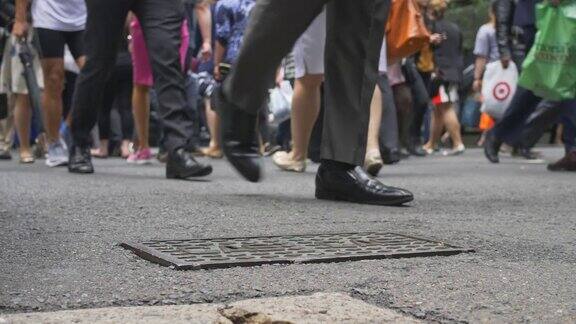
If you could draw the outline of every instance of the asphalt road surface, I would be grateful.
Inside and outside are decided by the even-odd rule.
[[[35,165],[22,166],[15,162],[0,162],[0,314],[114,306],[168,305],[212,302],[220,303],[251,298],[310,294],[318,292],[341,292],[378,306],[430,321],[461,322],[496,321],[576,322],[576,173],[549,173],[544,166],[506,157],[500,165],[490,165],[479,150],[470,150],[460,157],[412,158],[396,166],[385,167],[380,177],[385,183],[408,188],[415,193],[416,200],[407,207],[380,207],[314,200],[314,165],[304,175],[278,171],[267,159],[265,182],[253,185],[239,178],[224,161],[213,162],[215,173],[201,181],[177,181],[164,179],[162,166],[130,166],[118,159],[96,160],[97,174],[86,176],[68,174],[65,169],[48,169],[39,160]],[[158,239],[199,238],[348,232],[383,231],[417,235],[475,248],[478,252],[453,256],[303,265],[277,265],[204,271],[177,271],[147,262],[118,246],[119,242]],[[561,157],[561,148],[544,149],[547,160]]]

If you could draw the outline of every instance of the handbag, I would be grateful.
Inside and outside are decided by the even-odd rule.
[[[422,14],[415,0],[393,0],[392,3],[389,16],[386,27],[387,55],[389,62],[393,62],[400,59],[410,56],[421,50],[429,41],[430,34],[425,25]]]

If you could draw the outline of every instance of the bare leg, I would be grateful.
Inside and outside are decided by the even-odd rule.
[[[366,152],[372,154],[372,152],[378,151],[378,153],[380,149],[379,142],[379,138],[380,128],[382,117],[382,94],[380,89],[377,85],[375,88],[374,95],[371,102],[370,111],[370,116],[368,133],[367,142],[367,147]]]
[[[217,113],[212,109],[210,100],[206,98],[205,102],[206,112],[206,117],[211,137],[209,148],[211,149],[220,151],[221,149],[220,142],[221,144],[220,137],[220,119]]]
[[[134,121],[135,123],[135,127],[139,145],[138,145],[137,149],[141,150],[144,149],[149,148],[149,118],[150,108],[149,87],[135,84],[133,88],[132,100]]]
[[[424,145],[424,149],[428,151],[434,149],[438,143],[442,135],[443,127],[444,129],[443,121],[444,119],[443,114],[444,110],[440,107],[435,107],[432,112],[431,121],[431,125],[430,129],[431,133],[428,142]]]
[[[59,134],[60,124],[62,120],[62,94],[64,87],[64,62],[62,58],[47,58],[41,60],[44,76],[44,89],[42,99],[42,105],[44,112],[44,121],[47,138],[50,144],[59,140]]]
[[[443,111],[443,122],[452,140],[453,144],[454,150],[463,144],[461,136],[461,127],[453,105],[452,103],[448,103],[450,104],[445,104],[440,107]]]
[[[323,80],[323,75],[307,75],[296,80],[295,83],[291,115],[292,120],[291,127],[293,146],[291,154],[293,159],[297,161],[302,161],[307,158],[308,148],[311,135],[313,128],[319,114],[321,101],[320,87]]]
[[[30,105],[28,95],[20,94],[16,94],[15,103],[15,109],[14,114],[15,126],[17,133],[20,145],[20,157],[23,158],[33,156],[30,148],[30,126],[31,118],[32,114]]]
[[[126,158],[130,155],[130,151],[129,147],[130,145],[130,141],[128,140],[122,140],[121,146],[120,148],[121,152],[121,156],[122,158]]]

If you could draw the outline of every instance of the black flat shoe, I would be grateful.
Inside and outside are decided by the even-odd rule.
[[[381,153],[382,159],[384,164],[389,165],[395,164],[401,161],[401,154],[399,149],[393,148],[395,149],[385,148],[381,148]]]
[[[221,121],[221,127],[222,149],[225,156],[235,169],[246,179],[251,182],[259,182],[262,176],[260,151],[256,132],[257,116],[246,112],[235,107],[225,100],[220,89],[216,94],[216,102]]]
[[[350,167],[348,168],[336,165],[332,162],[328,162],[323,161],[318,170],[316,178],[316,198],[326,200],[345,201],[364,204],[398,206],[411,201],[414,199],[413,194],[406,190],[398,188],[386,186],[377,180],[372,178],[360,167]]]
[[[94,168],[91,159],[90,147],[82,147],[73,145],[69,151],[69,157],[68,170],[70,173],[85,174],[89,174],[94,173]]]
[[[181,148],[169,154],[166,166],[166,177],[169,179],[185,179],[193,177],[199,177],[206,176],[212,173],[213,168],[209,165],[205,165],[200,163],[195,160],[191,153],[183,148]]]
[[[521,157],[527,160],[537,160],[541,158],[541,154],[532,150],[531,148],[514,148],[512,152],[512,156],[517,157]]]
[[[423,157],[427,155],[426,152],[422,149],[421,145],[416,146],[414,145],[411,146],[407,148],[409,149],[407,149],[410,155],[414,156]]]
[[[11,160],[12,158],[11,153],[9,149],[0,149],[0,160]]]
[[[484,153],[487,159],[492,163],[499,163],[499,156],[498,156],[502,142],[498,139],[495,136],[492,132],[488,132],[486,136],[485,142],[484,145]]]

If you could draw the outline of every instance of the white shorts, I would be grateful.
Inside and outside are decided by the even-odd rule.
[[[298,40],[295,45],[293,51],[295,70],[295,78],[301,78],[308,75],[324,74],[324,55],[326,35],[326,12],[324,9],[315,19],[305,32]]]
[[[7,41],[3,55],[2,64],[0,71],[0,93],[15,94],[28,94],[28,90],[25,78],[23,73],[24,68],[19,57],[19,46],[18,41],[12,34]],[[38,53],[30,41],[34,37],[31,33],[28,38],[33,57],[33,67],[39,87],[42,89],[44,88],[44,81]]]

